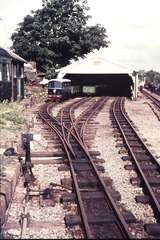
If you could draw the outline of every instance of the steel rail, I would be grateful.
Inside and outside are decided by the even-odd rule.
[[[91,234],[89,224],[87,220],[85,211],[83,203],[80,192],[78,185],[76,175],[73,166],[71,156],[68,150],[68,147],[74,158],[75,156],[75,154],[74,153],[66,141],[66,140],[58,129],[53,125],[49,122],[48,123],[48,119],[44,118],[46,117],[46,115],[44,116],[42,112],[39,112],[40,117],[52,128],[59,137],[62,143],[64,148],[67,155],[68,160],[69,162],[71,175],[73,179],[73,182],[77,199],[78,204],[80,209],[80,214],[83,220],[84,225],[85,233],[88,239],[93,239],[93,235]],[[48,112],[47,110],[48,115],[51,117]]]
[[[90,116],[88,116],[88,117],[82,126],[80,132],[80,137],[82,138],[83,144],[85,144],[86,148],[87,147],[85,143],[84,135],[87,125],[90,119],[95,115],[96,111],[100,110],[104,105],[109,98],[109,97],[102,99],[101,103],[100,104],[99,106],[99,101],[96,105],[98,106],[95,107],[95,111],[92,111]]]
[[[66,144],[67,141],[65,140],[64,142],[64,139],[58,128],[58,131],[54,125],[49,122],[48,123],[48,119],[45,121],[45,115],[44,117],[42,116],[43,119],[51,128],[55,130],[56,134],[57,132],[59,136],[62,141],[63,145],[65,142],[65,144],[64,148],[67,154],[69,162],[71,173],[72,176],[74,181],[74,185],[78,202],[80,209],[80,214],[83,220],[84,224],[86,237],[89,239],[93,238],[93,236],[91,232],[90,233],[90,229],[86,214],[83,204],[83,202],[80,189],[79,188],[75,171],[73,166],[72,159],[75,155],[74,151],[69,147],[69,151],[68,150],[68,144]],[[80,142],[78,140],[74,135],[72,132],[72,135],[81,147],[83,151],[84,152],[85,152],[94,170],[95,174],[99,180],[104,191],[106,199],[108,199],[110,203],[109,203],[115,215],[118,217],[119,221],[117,224],[119,226],[119,230],[125,239],[130,238],[131,238],[131,236],[128,230],[128,227],[124,219],[119,212],[115,203],[111,196],[108,192],[104,182],[99,175],[98,171],[87,149],[85,149],[84,145]],[[70,151],[71,156],[70,154],[69,156],[69,152]]]
[[[99,105],[99,101],[100,103],[102,102],[101,99],[97,102],[90,103],[93,104],[87,108],[87,110],[86,108],[82,114],[81,112],[81,115],[74,121],[73,111],[72,106],[69,113],[70,119],[72,123],[71,130],[70,132],[73,131],[75,132],[77,137],[82,144],[83,142],[82,136],[81,134],[81,130],[83,126],[84,123],[79,124],[86,116],[85,123],[88,117],[87,116],[91,110],[94,113]],[[70,136],[68,133],[68,142],[69,140],[69,136]],[[90,119],[90,114],[89,117]],[[79,131],[78,129],[79,127]]]
[[[150,156],[151,157],[151,161],[155,161],[153,162],[158,166],[159,172],[160,170],[160,165],[159,163],[149,150],[144,142],[139,136],[134,128],[130,122],[130,121],[126,115],[123,108],[124,108],[124,97],[120,98],[117,98],[113,105],[112,111],[115,119],[123,138],[131,156],[134,161],[138,174],[141,178],[144,184],[143,187],[145,188],[145,192],[147,192],[152,200],[153,207],[154,209],[155,215],[158,221],[160,221],[160,205],[155,195],[151,186],[148,181],[146,176],[141,167],[129,143],[121,125],[117,115],[116,113],[117,109],[116,111],[117,104],[119,104],[118,109],[119,112],[120,110],[121,115],[124,119],[138,140],[143,146],[147,152]]]
[[[79,145],[82,149],[83,151],[86,155],[89,160],[92,167],[94,171],[95,175],[100,183],[105,194],[106,199],[109,201],[110,206],[114,212],[114,213],[120,221],[118,222],[121,222],[117,225],[119,225],[119,229],[121,229],[121,233],[123,234],[124,238],[131,238],[131,236],[128,230],[128,227],[124,219],[121,214],[120,214],[118,209],[112,197],[108,191],[104,182],[102,178],[101,178],[97,169],[89,152],[85,145],[80,141],[76,137],[76,136],[72,134],[77,141]],[[106,100],[104,97],[103,100],[101,104],[100,105],[102,106]],[[92,117],[93,113],[93,112],[91,112],[90,114]],[[74,149],[72,147],[72,149],[74,153]],[[89,238],[90,238],[90,236],[86,236]],[[96,108],[95,111],[97,110]],[[89,120],[89,117],[88,118]]]
[[[146,97],[150,99],[153,103],[155,105],[159,108],[157,109],[160,110],[160,99],[159,99],[157,95],[157,97],[155,96],[150,92],[144,89],[143,88],[142,92]]]
[[[77,141],[81,141],[80,139],[76,128],[74,128],[75,123],[73,122],[75,122],[74,118],[73,113],[75,109],[76,108],[77,108],[81,105],[87,102],[91,98],[82,98],[82,99],[76,102],[69,104],[70,105],[65,108],[62,108],[60,112],[60,122],[63,135],[64,139],[66,137],[68,144],[70,147],[71,149],[71,144],[70,144],[69,139],[70,133],[75,139],[76,137]],[[63,121],[64,115],[66,115],[65,109],[69,109],[67,110],[68,112],[67,117],[71,118],[69,119],[70,121],[70,125],[68,126],[65,125]],[[76,135],[71,133],[73,132],[71,131],[75,131]],[[65,130],[67,130],[66,134],[65,135]]]
[[[80,142],[82,141],[80,134],[79,135],[78,130],[77,128],[79,124],[80,121],[84,118],[85,114],[88,114],[88,112],[91,107],[90,105],[89,107],[82,112],[74,122],[73,109],[72,110],[73,106],[70,110],[70,114],[69,112],[70,119],[72,123],[71,132],[73,128],[74,132],[75,130],[76,135]],[[94,102],[92,105],[93,109],[95,106]],[[92,100],[94,99],[90,97],[89,100],[92,99]],[[69,139],[69,134],[68,136],[68,141]],[[88,103],[88,98],[87,101]]]

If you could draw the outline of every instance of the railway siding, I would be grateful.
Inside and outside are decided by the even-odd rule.
[[[90,154],[93,155],[93,159],[96,164],[97,169],[101,174],[108,189],[112,197],[115,201],[120,211],[129,225],[129,230],[134,238],[147,238],[148,236],[144,229],[144,223],[156,223],[152,210],[148,204],[142,204],[140,199],[137,204],[135,196],[143,195],[142,187],[137,185],[132,186],[130,182],[131,178],[136,182],[137,176],[132,165],[130,163],[130,158],[117,129],[111,122],[109,111],[112,100],[111,98],[105,105],[95,120],[91,119],[85,131],[85,141],[88,146]],[[37,200],[33,198],[25,209],[24,213],[29,211],[30,219],[30,227],[24,234],[25,237],[32,238],[46,237],[60,238],[82,237],[81,230],[77,224],[82,224],[79,215],[75,215],[78,211],[77,204],[75,204],[75,195],[64,190],[64,194],[57,193],[53,202],[47,206],[47,202],[40,200],[42,207],[37,206]],[[51,181],[59,184],[63,184],[70,189],[72,189],[73,183],[70,177],[69,167],[66,164],[66,157],[62,155],[62,149],[54,134],[51,140],[49,127],[42,127],[39,119],[34,120],[33,132],[41,133],[42,138],[40,142],[34,142],[32,148],[32,160],[34,164],[33,172],[36,177],[36,183],[41,189],[45,189]],[[156,149],[156,143],[158,146],[160,142],[155,141],[155,130],[151,129],[157,126],[157,133],[159,128],[154,115],[149,106],[145,104],[145,99],[140,97],[137,102],[126,100],[125,105],[127,113],[133,121],[136,128],[143,138],[147,139],[146,141],[149,147],[154,153],[155,157],[160,160],[160,155],[159,148]],[[5,230],[8,237],[13,237],[18,238],[21,234],[21,230],[19,222],[24,209],[23,199],[25,195],[22,181],[18,186],[18,190],[14,197],[7,224]],[[81,107],[75,110],[75,116],[79,118],[85,108],[87,111],[88,104],[83,104]],[[67,223],[74,222],[70,234],[64,225],[64,215]],[[52,111],[54,116],[59,112],[60,108],[67,105],[67,102],[61,104]],[[76,172],[81,171],[82,174],[84,170],[82,164],[76,164],[75,167]],[[91,201],[87,199],[93,198],[92,194],[88,195],[85,191],[83,195],[86,202]],[[154,145],[148,129],[150,129],[154,132],[153,138],[155,142]],[[152,118],[153,124],[152,128],[148,125]],[[94,198],[98,199],[102,196],[94,194]],[[82,182],[82,187],[86,188],[86,183]],[[3,198],[2,205],[6,204]],[[90,219],[91,225],[94,219]],[[146,134],[149,132],[150,139]],[[55,229],[51,228],[54,223]],[[148,224],[148,229],[151,227]],[[63,205],[59,202],[62,201]],[[144,128],[144,122],[146,125]],[[126,211],[126,216],[124,211]]]
[[[136,219],[136,222],[129,225],[130,230],[132,234],[135,238],[146,238],[149,236],[144,232],[143,223],[155,222],[155,220],[152,209],[147,205],[142,204],[135,201],[135,196],[143,193],[141,187],[131,185],[130,179],[138,176],[134,171],[126,171],[124,166],[130,163],[130,160],[123,161],[122,158],[127,153],[126,149],[116,146],[118,142],[119,144],[122,140],[121,137],[117,138],[118,134],[113,128],[111,123],[109,110],[114,99],[110,99],[102,110],[101,113],[97,116],[96,121],[100,123],[96,134],[95,141],[92,146],[97,145],[96,151],[98,149],[100,153],[100,158],[103,158],[105,161],[103,165],[106,171],[103,175],[108,176],[112,179],[114,189],[119,192],[121,196],[121,200],[117,203],[120,209],[123,208],[131,212]]]
[[[49,115],[45,105],[43,107],[41,110],[40,115],[49,126],[59,135],[62,140],[65,151],[67,155],[73,181],[74,190],[76,194],[79,214],[81,215],[82,224],[82,228],[85,236],[89,237],[93,236],[100,237],[108,237],[114,234],[115,238],[117,236],[126,238],[131,237],[125,220],[123,214],[119,212],[114,201],[106,187],[104,182],[100,176],[96,167],[92,159],[95,154],[95,152],[88,151],[83,143],[84,139],[84,131],[81,132],[82,127],[77,127],[73,129],[72,125],[69,121],[73,122],[73,108],[79,106],[79,102],[77,102],[72,105],[68,106],[62,110],[58,118],[59,123]],[[94,109],[93,111],[93,107],[89,108],[84,120],[84,123],[88,117],[92,118],[94,112],[97,114],[97,110],[101,108],[107,99],[105,98],[99,98],[94,104]],[[97,200],[95,199],[91,199],[87,202],[83,195],[83,191],[87,193],[87,192],[94,191],[98,192],[99,190],[102,194],[102,199]],[[75,168],[80,161],[83,168],[86,164],[90,168],[79,169]],[[104,221],[100,228],[98,227],[103,217]],[[79,101],[81,102],[88,101],[88,99]],[[82,120],[80,117],[80,123],[83,119],[82,115]],[[95,205],[97,210],[95,212]],[[99,218],[95,219],[97,215]]]

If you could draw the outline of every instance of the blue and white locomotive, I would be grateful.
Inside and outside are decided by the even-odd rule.
[[[71,86],[71,80],[67,79],[52,79],[48,81],[48,99],[54,101],[60,101],[71,97],[72,96],[76,96],[80,94],[80,86]]]
[[[71,95],[71,80],[67,79],[52,79],[48,81],[48,97],[49,99],[54,101],[58,100],[62,100],[70,97]]]

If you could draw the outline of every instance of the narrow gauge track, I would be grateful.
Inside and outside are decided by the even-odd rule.
[[[120,213],[113,199],[107,189],[104,182],[100,176],[94,161],[90,155],[88,150],[80,139],[81,137],[83,138],[84,131],[82,131],[82,136],[76,136],[79,135],[80,129],[77,129],[77,122],[74,126],[74,132],[72,127],[73,123],[73,108],[78,102],[73,104],[73,106],[70,105],[70,109],[65,110],[61,111],[61,122],[58,121],[50,115],[50,110],[51,106],[45,105],[42,108],[39,114],[42,119],[55,131],[60,138],[67,156],[73,181],[73,185],[76,196],[77,201],[79,208],[79,213],[81,217],[81,224],[84,236],[89,239],[96,238],[112,238],[125,239],[132,238],[128,230],[128,227],[123,217]],[[92,107],[92,111],[88,113],[87,121],[89,120],[89,116],[93,118],[93,111],[96,113],[99,107],[102,108],[102,100],[104,104],[107,99],[100,98]],[[67,115],[70,111],[71,115]],[[72,121],[70,118],[72,114]],[[68,124],[64,124],[65,121]]]
[[[85,134],[86,128],[89,123],[91,124],[92,118],[95,118],[96,116],[100,111],[104,105],[104,104],[109,98],[104,97],[100,99],[100,102],[96,100],[93,98],[94,101],[97,101],[92,106],[88,108],[76,119],[75,123],[73,122],[74,116],[71,116],[71,117],[73,124],[72,126],[74,127],[76,133],[79,138],[83,143],[86,147],[85,142]],[[94,124],[94,121],[93,122]]]
[[[114,102],[112,108],[112,119],[113,127],[118,128],[119,132],[123,139],[123,143],[122,146],[126,145],[124,146],[128,149],[129,156],[123,157],[124,160],[131,160],[132,165],[128,165],[128,169],[134,169],[139,177],[132,179],[132,183],[137,183],[143,187],[144,195],[142,196],[136,196],[136,202],[150,203],[154,211],[155,216],[158,223],[156,224],[146,224],[145,227],[146,231],[150,234],[160,234],[160,165],[156,159],[148,149],[146,145],[138,135],[131,123],[128,116],[124,109],[124,105],[125,97],[118,97]]]
[[[158,95],[157,96],[154,94],[153,94],[150,92],[144,89],[143,88],[142,92],[146,97],[150,99],[160,112],[160,99]]]
[[[61,125],[61,129],[63,133],[63,137],[65,138],[65,137],[69,136],[68,131],[65,129],[70,130],[70,133],[74,131],[79,139],[79,135],[76,128],[75,127],[75,123],[74,110],[79,107],[83,104],[89,101],[90,101],[91,97],[88,98],[83,98],[80,100],[74,103],[72,103],[61,109],[57,117],[57,119],[60,123]]]

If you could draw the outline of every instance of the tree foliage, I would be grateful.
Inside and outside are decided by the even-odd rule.
[[[139,79],[142,80],[145,78],[145,82],[150,88],[155,89],[159,89],[160,91],[160,73],[158,71],[152,70],[147,71],[143,70],[140,70],[139,73]]]
[[[145,76],[146,80],[146,83],[153,89],[155,89],[160,90],[160,73],[156,71],[152,70],[151,70],[147,72],[146,72]]]
[[[109,45],[109,41],[107,40],[106,29],[102,27],[98,24],[94,26],[88,26],[87,23],[90,16],[86,14],[89,9],[87,5],[87,0],[42,0],[42,8],[31,12],[31,15],[27,15],[16,30],[11,37],[13,44],[12,48],[19,54],[27,60],[36,61],[39,68],[47,69],[45,67],[61,67],[67,65],[71,59],[76,59],[77,61],[78,57],[82,57],[96,49],[100,49],[102,47],[106,47]]]

